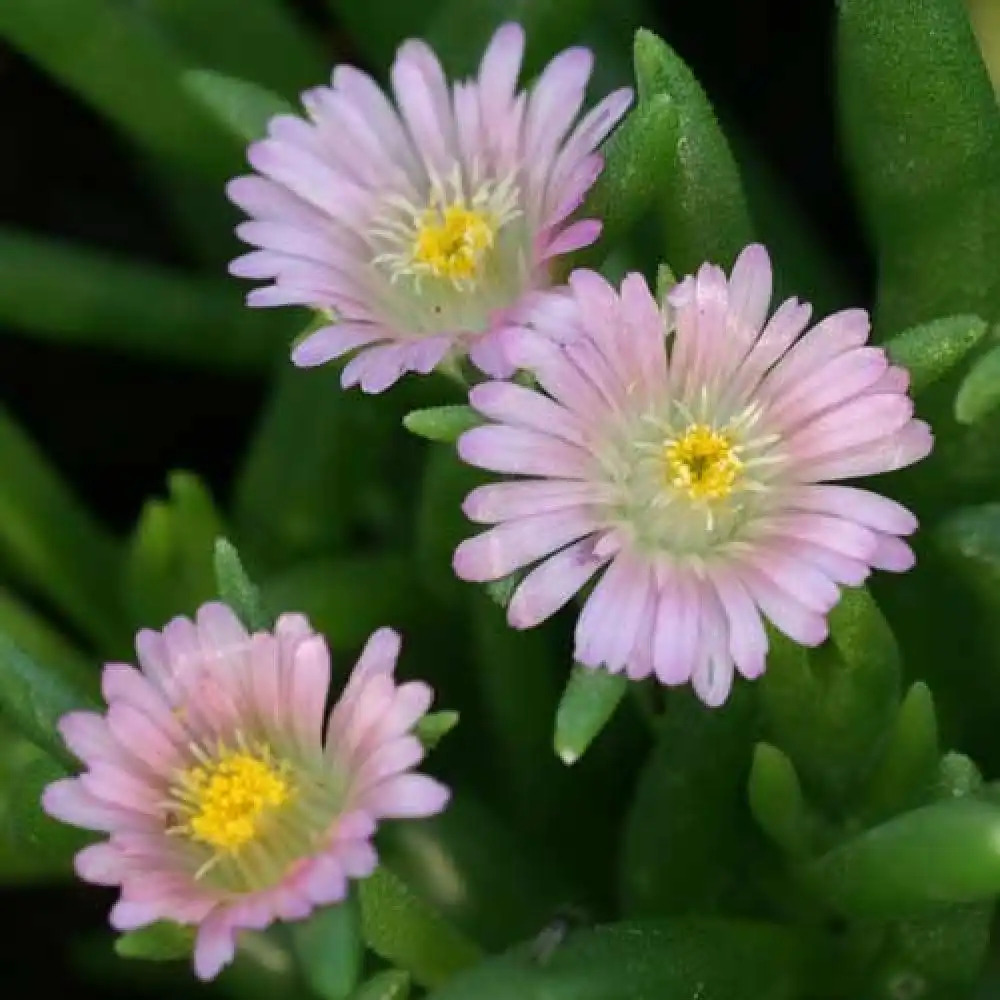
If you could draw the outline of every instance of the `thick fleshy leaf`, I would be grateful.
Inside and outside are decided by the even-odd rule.
[[[466,431],[483,423],[483,418],[469,406],[457,404],[427,408],[409,412],[403,419],[404,427],[412,433],[432,441],[452,444]]]
[[[640,107],[662,94],[675,105],[677,114],[677,141],[660,163],[662,229],[666,259],[677,273],[691,273],[706,260],[728,267],[752,238],[752,229],[736,163],[705,94],[688,67],[667,44],[651,32],[642,29],[636,34],[634,55]]]
[[[968,797],[939,802],[901,815],[842,844],[807,867],[804,873],[810,884],[838,910],[850,917],[882,919],[908,916],[931,904],[986,901],[1000,893],[1000,806]]]
[[[236,548],[225,538],[216,538],[214,549],[214,567],[217,591],[222,600],[234,610],[247,628],[251,631],[266,630],[272,625],[274,615],[269,614],[263,603],[259,587],[251,581],[245,571]]]
[[[556,715],[553,744],[556,755],[569,767],[577,762],[614,714],[626,691],[628,680],[623,674],[614,674],[601,670],[594,670],[575,665],[562,695]]]
[[[838,70],[843,137],[866,219],[876,244],[879,264],[878,323],[890,331],[959,311],[995,317],[1000,309],[1000,273],[993,264],[1000,256],[1000,111],[961,0],[844,0],[839,5]]]
[[[200,604],[216,596],[217,589],[213,566],[214,541],[224,531],[221,517],[210,494],[198,478],[190,473],[174,472],[168,478],[168,499],[148,501],[142,511],[127,552],[124,572],[122,600],[134,625],[165,622],[176,614],[192,614]]]
[[[209,70],[189,70],[181,77],[185,90],[237,138],[248,143],[265,137],[268,122],[276,115],[294,113],[292,106],[282,98],[257,84]]]
[[[146,927],[120,935],[115,942],[115,952],[121,958],[151,961],[171,961],[189,958],[193,949],[196,929],[167,921],[159,921]]]
[[[359,883],[358,894],[360,903],[362,932],[365,942],[376,954],[410,973],[415,981],[431,988],[445,982],[462,969],[475,964],[481,957],[480,949],[430,906],[418,897],[396,876],[383,865],[370,877]]]
[[[740,684],[724,706],[710,711],[688,690],[671,692],[659,730],[657,744],[642,770],[625,824],[619,879],[624,913],[638,916],[703,912],[720,901],[738,878],[752,823],[745,806],[745,789],[754,743],[756,699],[754,688]]]
[[[532,944],[522,945],[458,976],[430,995],[430,1000],[624,1000],[659,1000],[669,998],[707,1000],[790,1000],[799,996],[806,950],[793,932],[774,926],[736,921],[686,919],[673,921],[624,922],[572,933],[548,955],[540,957]]]
[[[909,328],[886,341],[884,346],[892,362],[907,369],[911,376],[910,392],[915,395],[951,373],[982,339],[987,330],[987,325],[980,317],[965,315],[938,319]]]
[[[899,655],[892,632],[875,603],[864,588],[844,588],[840,601],[829,616],[831,640],[810,652],[778,634],[772,634],[768,668],[759,685],[767,738],[791,757],[807,791],[835,810],[851,797],[859,779],[870,771],[887,729],[895,718],[899,695],[900,673]]]
[[[423,716],[414,728],[414,733],[427,751],[434,749],[460,721],[459,712],[446,710],[429,713]]]
[[[292,925],[292,944],[305,979],[313,993],[322,1000],[345,1000],[350,997],[357,986],[361,971],[364,950],[360,932],[358,905],[352,897],[341,904],[324,908],[305,921]]]
[[[411,978],[408,973],[400,970],[387,970],[377,974],[362,984],[350,1000],[406,1000],[409,995]]]
[[[135,142],[153,154],[221,181],[235,172],[240,162],[238,144],[219,132],[208,117],[185,96],[180,80],[185,64],[176,51],[134,5],[124,5],[108,0],[48,0],[44,5],[32,0],[5,0],[0,8],[0,35],[106,117]]]
[[[808,853],[810,845],[809,817],[794,765],[780,749],[760,741],[755,748],[748,785],[748,797],[751,810],[759,825],[780,848],[792,857],[802,857]]]
[[[956,419],[962,424],[973,424],[994,413],[1000,404],[1000,347],[995,347],[978,359],[965,377],[955,398],[954,411]]]

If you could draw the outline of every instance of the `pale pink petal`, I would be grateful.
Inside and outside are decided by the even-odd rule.
[[[770,578],[747,566],[739,566],[738,571],[740,578],[762,611],[780,631],[795,641],[806,646],[817,646],[828,637],[828,627],[825,617],[811,610],[785,589],[779,586]]]
[[[295,652],[289,673],[287,693],[287,707],[301,749],[307,752],[320,746],[326,698],[330,683],[330,656],[324,639],[318,635],[301,642]]]
[[[599,503],[606,499],[607,491],[598,484],[569,480],[532,479],[488,484],[475,489],[466,497],[462,509],[468,519],[475,522],[490,524],[538,514],[572,509]]]
[[[475,386],[469,392],[469,402],[474,408],[490,419],[560,437],[570,443],[586,448],[586,431],[579,421],[571,412],[555,403],[543,394],[515,383],[499,382],[486,382]]]
[[[567,254],[591,245],[599,238],[602,230],[602,222],[594,219],[576,221],[559,232],[552,240],[547,243],[541,256],[541,260],[548,260],[564,254]]]
[[[896,537],[888,535],[879,535],[877,548],[870,558],[870,562],[873,567],[891,572],[905,572],[913,568],[916,562],[916,557],[911,548],[903,541]]]
[[[736,573],[726,568],[713,568],[709,572],[711,581],[728,621],[728,650],[739,672],[748,679],[752,680],[764,673],[768,644],[767,637],[756,604]]]
[[[433,815],[441,811],[449,800],[450,793],[447,788],[432,778],[418,773],[409,773],[388,779],[365,796],[365,806],[373,816],[390,819],[418,818]]]
[[[205,981],[215,978],[224,966],[228,965],[234,958],[236,944],[233,930],[225,914],[217,914],[209,917],[200,927],[197,935],[194,954],[194,970],[198,978]]]
[[[895,501],[866,490],[836,485],[823,484],[805,487],[795,495],[794,505],[799,509],[832,514],[842,518],[851,520],[877,531],[897,535],[909,535],[916,531],[918,523],[913,514]]]
[[[764,325],[770,305],[773,283],[771,263],[766,248],[759,244],[752,244],[741,252],[734,264],[729,283],[729,329],[745,354],[758,337]]]
[[[337,324],[332,326],[324,327],[311,334],[296,345],[291,354],[292,362],[299,367],[314,367],[335,359],[359,347],[374,343],[386,337],[384,331],[374,325],[354,324]]]
[[[459,439],[457,447],[460,457],[469,464],[499,472],[523,475],[550,475],[573,479],[586,478],[589,455],[580,448],[542,432],[496,424],[476,427],[464,433]]]
[[[128,866],[120,851],[109,842],[102,842],[85,847],[75,855],[74,866],[76,873],[83,880],[97,885],[113,886],[121,884],[124,873]]]
[[[663,567],[658,570],[659,601],[653,643],[654,670],[659,680],[669,686],[684,684],[690,679],[697,652],[700,611],[695,584],[686,571]]]

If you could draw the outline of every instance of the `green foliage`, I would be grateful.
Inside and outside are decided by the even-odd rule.
[[[160,921],[146,927],[125,933],[115,940],[115,952],[121,958],[160,962],[184,959],[190,956],[194,942],[194,929],[166,921]]]
[[[214,551],[214,569],[217,591],[222,600],[234,610],[249,630],[256,631],[267,629],[271,623],[272,617],[266,610],[262,601],[259,588],[250,580],[245,571],[236,549],[227,539],[219,537],[215,540]]]
[[[358,983],[363,959],[363,944],[361,939],[358,907],[354,899],[350,898],[341,904],[321,909],[305,922],[295,925],[292,931],[293,946],[306,980],[314,994],[321,1000],[345,1000],[352,995]]]
[[[481,424],[484,420],[468,405],[449,405],[413,411],[404,417],[403,424],[407,430],[416,435],[432,441],[450,444],[455,442],[465,431]]]
[[[628,680],[623,676],[575,665],[562,695],[556,717],[554,739],[554,751],[563,763],[570,766],[577,762],[613,715],[625,693]]]

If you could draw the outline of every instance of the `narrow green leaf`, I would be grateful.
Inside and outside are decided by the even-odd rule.
[[[544,960],[540,960],[532,944],[522,945],[455,977],[446,986],[430,994],[430,1000],[627,1000],[670,998],[706,1000],[791,1000],[801,995],[805,950],[799,938],[785,928],[748,922],[699,919],[668,921],[628,921],[573,933]]]
[[[459,713],[455,711],[439,711],[424,715],[416,725],[414,732],[426,751],[434,749],[449,732],[458,724],[460,717]]]
[[[51,599],[68,618],[96,642],[113,647],[119,640],[124,628],[124,617],[116,601],[120,551],[106,530],[93,519],[30,440],[7,414],[0,409],[0,453],[3,457],[3,473],[0,477],[0,565],[33,589]]]
[[[750,808],[759,825],[778,846],[792,857],[801,857],[808,854],[810,846],[809,819],[807,809],[794,765],[782,751],[761,741],[755,748],[748,786]]]
[[[440,985],[462,969],[475,964],[481,957],[480,949],[413,893],[402,881],[382,866],[370,878],[358,883],[363,939],[376,954],[410,973],[416,982],[429,987]]]
[[[751,823],[745,808],[745,791],[755,737],[756,691],[742,684],[735,689],[725,706],[709,711],[690,690],[671,691],[660,723],[657,743],[641,771],[625,824],[620,861],[620,895],[624,912],[631,916],[648,916],[710,911],[724,897],[738,877]]]
[[[507,608],[517,587],[525,575],[525,571],[520,570],[498,580],[487,583],[483,588],[491,600],[503,609]]]
[[[628,682],[626,676],[574,665],[557,710],[553,743],[556,755],[568,766],[575,764],[609,721],[623,698]]]
[[[864,212],[876,244],[879,263],[879,324],[890,330],[961,311],[994,318],[1000,309],[1000,273],[992,263],[1000,256],[1000,114],[962,0],[843,0],[839,5],[838,68],[842,133]]]
[[[465,431],[482,424],[484,420],[472,407],[465,405],[449,405],[429,408],[410,412],[403,419],[403,426],[412,433],[432,441],[453,444]]]
[[[0,35],[106,117],[141,147],[174,163],[188,166],[220,181],[233,173],[240,163],[238,146],[214,128],[212,122],[185,95],[179,81],[186,64],[136,8],[106,0],[5,0],[0,8]]]
[[[978,359],[964,378],[955,400],[954,408],[955,418],[962,424],[972,424],[995,412],[1000,403],[1000,347],[995,347]]]
[[[209,70],[189,70],[181,77],[185,90],[237,138],[249,142],[264,138],[268,122],[277,115],[294,113],[292,106],[283,98],[257,84]]]
[[[72,245],[66,242],[0,228],[0,322],[16,331],[57,344],[72,344],[111,349],[141,356],[237,371],[264,370],[285,351],[287,319],[243,308],[239,289],[221,282],[208,281]]]
[[[980,317],[962,315],[942,318],[907,329],[888,340],[884,346],[892,362],[907,369],[911,375],[910,391],[916,395],[950,373],[982,339],[988,326]]]
[[[367,556],[313,559],[294,566],[260,583],[265,604],[269,608],[293,608],[307,615],[317,630],[323,633],[334,647],[348,649],[360,646],[376,628],[389,622],[400,629],[419,619],[418,596],[414,591],[412,567],[407,559],[399,555],[386,553]]]
[[[883,919],[909,916],[930,904],[986,901],[1000,893],[1000,807],[968,797],[934,804],[903,814],[842,844],[803,870],[810,884],[841,912],[851,917]]]
[[[216,538],[214,549],[214,566],[216,585],[219,595],[237,614],[249,630],[258,631],[270,628],[273,618],[264,607],[259,588],[250,580],[245,571],[236,548],[225,538]]]
[[[189,958],[194,947],[195,928],[181,925],[167,921],[159,921],[148,926],[122,934],[116,939],[114,947],[117,955],[122,958],[152,961],[170,961]]]
[[[660,165],[662,231],[666,258],[677,273],[691,273],[706,259],[727,267],[752,239],[752,229],[736,163],[706,96],[697,80],[676,53],[653,33],[643,29],[636,33],[634,50],[635,70],[641,108],[659,94],[676,107],[678,137],[672,149],[664,152]]]
[[[667,263],[660,263],[657,268],[656,287],[656,301],[662,305],[670,291],[677,283],[677,278]]]
[[[322,1000],[346,1000],[356,988],[360,975],[364,951],[360,931],[358,906],[355,900],[351,898],[340,904],[321,909],[306,921],[292,925],[292,943],[305,978],[312,992]]]
[[[407,1000],[410,992],[410,977],[407,973],[400,970],[387,970],[377,974],[363,984],[353,995],[351,1000]]]
[[[560,267],[566,275],[575,267],[596,267],[607,255],[608,251],[629,235],[641,218],[654,204],[663,188],[663,162],[673,157],[678,140],[678,112],[676,104],[667,94],[657,93],[635,108],[608,140],[603,151],[605,162],[603,170],[579,212],[580,217],[599,219],[603,225],[598,243],[570,257]]]
[[[881,759],[871,777],[866,795],[865,814],[873,820],[880,820],[927,800],[933,787],[939,759],[937,723],[933,699],[929,689],[923,682],[916,682],[911,687],[901,705]]]
[[[58,759],[71,764],[73,760],[56,730],[57,721],[68,712],[91,706],[89,692],[73,685],[69,678],[32,660],[4,636],[0,634],[0,706],[6,719],[29,739]]]
[[[168,499],[148,501],[142,511],[127,552],[123,580],[123,600],[135,625],[165,622],[176,614],[192,614],[199,605],[215,597],[217,588],[212,563],[215,539],[223,532],[221,517],[210,494],[198,478],[190,473],[174,472],[168,476]]]

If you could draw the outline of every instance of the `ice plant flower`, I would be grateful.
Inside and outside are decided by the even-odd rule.
[[[239,929],[262,929],[275,920],[300,920],[315,908],[343,900],[349,879],[369,876],[377,863],[371,840],[379,819],[429,816],[443,809],[449,794],[436,780],[412,771],[424,753],[412,729],[431,703],[431,690],[421,682],[396,683],[393,674],[401,640],[386,627],[372,635],[328,718],[324,720],[331,670],[327,645],[300,614],[279,617],[274,632],[249,635],[226,605],[211,602],[200,609],[195,621],[177,617],[160,632],[142,630],[135,641],[141,670],[121,662],[106,665],[101,682],[108,712],[73,711],[60,720],[59,729],[69,748],[87,767],[82,775],[49,784],[42,797],[45,811],[66,823],[110,834],[108,839],[83,849],[76,857],[76,871],[86,882],[121,887],[121,897],[111,911],[112,926],[124,932],[162,919],[198,926],[193,965],[199,978],[210,979],[232,959]]]
[[[283,114],[270,122],[267,138],[250,146],[247,159],[258,174],[235,179],[227,186],[230,199],[253,218],[236,231],[245,242],[260,248],[232,262],[233,275],[272,282],[248,295],[253,306],[306,305],[336,318],[294,347],[292,357],[299,366],[316,366],[363,348],[342,370],[343,385],[380,393],[407,371],[428,372],[450,355],[467,353],[479,369],[502,378],[513,372],[503,352],[504,330],[524,320],[549,282],[550,263],[558,256],[592,243],[601,231],[598,220],[569,220],[604,166],[597,148],[627,109],[632,91],[618,89],[578,120],[594,59],[588,49],[571,48],[554,57],[529,92],[516,91],[525,38],[518,24],[500,27],[486,50],[476,79],[449,85],[435,53],[421,40],[402,44],[390,72],[395,106],[368,75],[345,64],[334,69],[331,86],[310,90],[301,98],[310,120]]]
[[[619,294],[597,274],[578,270],[571,277],[573,336],[561,330],[562,347],[545,337],[527,336],[511,348],[519,365],[534,372],[540,390],[498,380],[473,387],[470,402],[493,423],[470,430],[459,439],[459,454],[472,465],[525,478],[482,486],[469,495],[463,507],[470,520],[494,526],[460,545],[453,563],[459,576],[470,581],[496,580],[535,563],[512,595],[507,614],[514,628],[532,627],[554,613],[603,569],[577,620],[574,656],[581,663],[638,678],[654,675],[667,686],[690,682],[705,704],[720,705],[729,694],[735,671],[751,679],[764,672],[767,641],[762,615],[794,640],[811,647],[827,637],[826,615],[838,600],[840,585],[858,586],[874,568],[900,572],[912,566],[913,554],[901,537],[916,530],[915,517],[894,501],[837,481],[900,468],[923,458],[933,446],[929,426],[913,418],[907,375],[868,341],[869,316],[858,308],[833,314],[807,331],[811,308],[790,298],[768,319],[773,275],[766,249],[754,244],[741,253],[730,276],[708,264],[676,286],[661,310],[640,275],[627,276]]]

